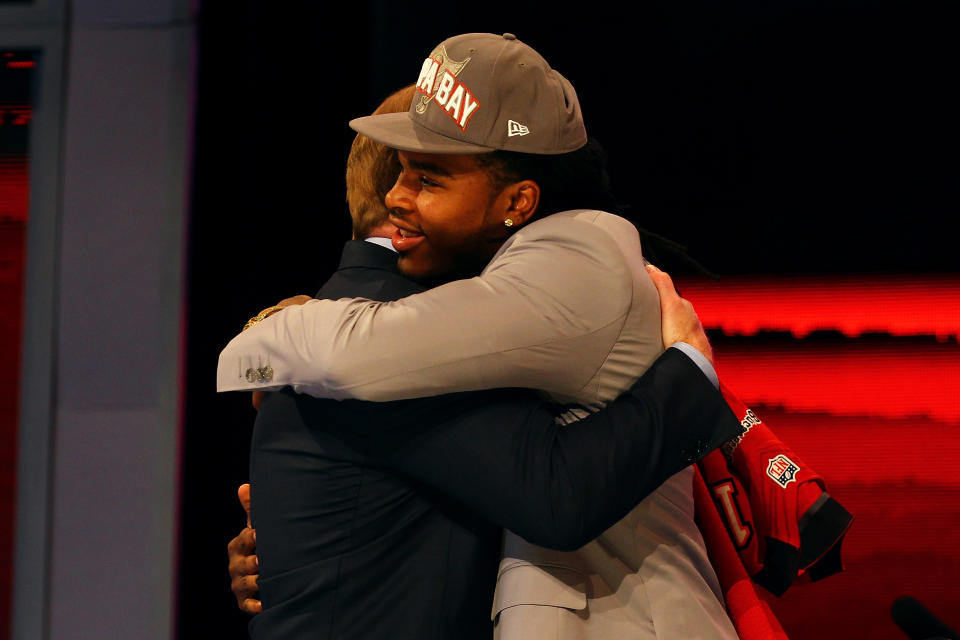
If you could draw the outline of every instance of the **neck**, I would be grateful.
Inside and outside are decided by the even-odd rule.
[[[383,238],[392,238],[396,229],[394,225],[388,221],[384,221],[376,226],[368,230],[363,239],[376,237]],[[355,234],[354,239],[358,239]]]

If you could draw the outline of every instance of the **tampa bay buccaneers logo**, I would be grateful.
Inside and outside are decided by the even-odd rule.
[[[461,61],[453,60],[447,53],[443,44],[436,47],[424,61],[415,87],[422,93],[414,108],[418,114],[424,114],[432,100],[448,114],[461,129],[466,130],[469,120],[479,107],[479,102],[472,93],[457,77],[470,61],[469,57]]]

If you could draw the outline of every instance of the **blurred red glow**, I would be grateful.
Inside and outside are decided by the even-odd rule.
[[[853,344],[779,345],[772,347],[761,345],[738,346],[733,349],[719,345],[714,349],[717,371],[727,385],[749,402],[780,406],[789,411],[822,412],[837,415],[875,416],[889,418],[924,417],[960,426],[960,346],[954,344],[940,345],[933,343],[881,349]]]
[[[794,337],[803,337],[817,330],[835,330],[848,337],[859,337],[866,333],[887,333],[894,336],[933,335],[939,339],[960,338],[960,275],[918,276],[874,276],[828,276],[799,278],[743,277],[725,278],[718,282],[700,279],[677,278],[677,285],[682,295],[693,303],[705,327],[721,329],[728,335],[753,335],[760,331],[789,331]]]

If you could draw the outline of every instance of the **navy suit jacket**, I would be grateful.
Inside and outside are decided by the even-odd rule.
[[[741,427],[717,391],[687,356],[670,348],[633,387],[604,410],[570,426],[556,425],[554,408],[529,390],[491,390],[385,403],[317,399],[285,390],[266,396],[257,417],[251,450],[252,518],[258,533],[259,582],[264,611],[250,621],[253,639],[491,639],[490,612],[501,546],[501,527],[507,527],[533,543],[559,549],[576,549],[603,532],[670,476],[741,432]],[[414,294],[423,288],[397,273],[395,253],[371,243],[351,240],[345,247],[340,267],[319,292],[322,298],[359,297],[388,301]]]

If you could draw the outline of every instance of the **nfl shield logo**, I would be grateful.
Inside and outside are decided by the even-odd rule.
[[[768,466],[766,471],[767,475],[784,489],[790,482],[796,481],[796,474],[799,470],[799,467],[784,455],[781,454],[768,461]]]

